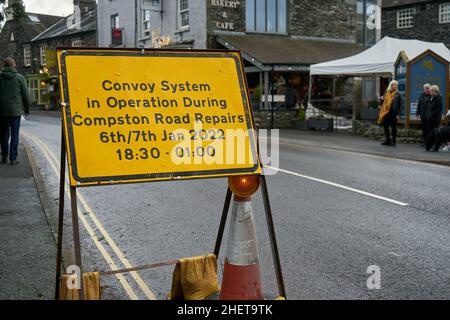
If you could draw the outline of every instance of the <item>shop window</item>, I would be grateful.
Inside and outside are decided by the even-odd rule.
[[[272,33],[286,33],[287,9],[286,0],[247,0],[246,5],[246,30],[249,32]]]
[[[357,0],[357,18],[356,22],[357,28],[357,42],[366,46],[371,46],[377,42],[377,32],[376,25],[377,21],[372,21],[374,18],[379,20],[376,10],[380,10],[378,6],[378,0]],[[369,24],[369,19],[371,23],[375,23],[375,26]],[[351,25],[351,21],[349,21],[349,25]]]

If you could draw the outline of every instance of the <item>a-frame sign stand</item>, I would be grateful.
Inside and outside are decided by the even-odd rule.
[[[60,295],[60,283],[62,263],[62,249],[64,225],[65,189],[66,167],[66,151],[64,125],[62,125],[61,142],[60,177],[58,230],[57,243],[56,277],[55,284],[55,300],[58,300]],[[266,179],[265,175],[260,175],[260,183],[265,213],[271,248],[278,289],[279,296],[286,298],[286,293],[277,242]],[[80,285],[79,294],[80,301],[84,298],[83,277],[80,236],[78,218],[78,209],[77,192],[76,187],[70,186],[70,193],[71,211],[75,257],[74,262],[79,268],[81,278],[79,282]],[[218,257],[220,252],[224,232],[232,198],[232,191],[228,187],[224,203],[214,250],[214,254]],[[130,270],[121,270],[127,272]]]
[[[285,290],[266,180],[258,153],[258,146],[243,61],[239,51],[229,50],[200,50],[59,48],[57,52],[63,119],[61,138],[60,194],[57,248],[55,298],[59,300],[62,264],[62,246],[64,230],[66,163],[69,169],[70,190],[69,194],[75,256],[74,261],[80,273],[77,281],[79,298],[84,299],[82,261],[78,211],[77,188],[82,187],[141,182],[172,181],[207,178],[251,176],[259,178],[273,259],[280,296],[286,298]],[[214,250],[215,256],[219,255],[233,192],[228,187]],[[178,260],[126,269],[100,272],[104,275],[148,269],[153,267],[172,264]],[[242,161],[223,161],[223,154],[227,155],[229,146],[233,156],[239,155],[238,149],[250,154]],[[180,166],[177,160],[201,160],[209,158],[217,162],[213,165],[196,166],[184,163]],[[235,145],[234,140],[236,132],[244,133],[243,140]],[[183,138],[169,139],[167,135],[175,135],[176,131]],[[189,142],[188,146],[179,147],[179,140]],[[92,150],[96,150],[103,157],[92,157]],[[219,146],[218,153],[214,144],[218,140]],[[86,78],[84,73],[88,70],[91,76]]]

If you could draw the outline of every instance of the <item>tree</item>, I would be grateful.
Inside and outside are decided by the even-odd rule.
[[[15,19],[17,19],[22,18],[26,16],[25,9],[24,5],[22,0],[10,0],[11,4],[10,5],[11,10],[12,8],[14,20]]]
[[[25,7],[22,0],[0,0],[0,22],[4,22],[6,19],[6,14],[7,10],[13,11],[12,12],[14,19],[18,19],[21,18],[26,17],[25,8]],[[6,3],[9,3],[9,5],[6,9]]]
[[[5,7],[4,7],[6,0],[0,0],[0,27],[1,25],[5,19],[6,18]]]

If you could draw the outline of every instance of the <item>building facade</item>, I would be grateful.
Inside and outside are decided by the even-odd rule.
[[[280,101],[285,102],[284,95],[288,87],[294,87],[298,101],[304,101],[309,89],[309,65],[349,56],[360,52],[380,39],[380,29],[368,27],[366,21],[380,8],[381,0],[204,0],[200,1],[186,0],[99,0],[97,13],[98,27],[98,43],[100,47],[156,48],[211,49],[235,49],[240,50],[244,59],[247,76],[252,96],[255,97],[255,108],[270,108],[269,95],[274,94],[281,97]],[[313,87],[315,95],[322,100],[326,98],[330,100],[334,84],[330,79],[318,79]]]
[[[34,62],[27,77],[28,85],[31,99],[35,105],[46,110],[53,110],[59,108],[59,94],[58,90],[56,49],[59,47],[96,47],[96,42],[97,38],[96,33],[96,4],[95,0],[74,0],[74,13],[68,17],[62,18],[57,22],[34,37],[29,44]]]
[[[198,49],[203,49],[214,46],[214,37],[220,33],[267,34],[289,36],[299,36],[322,39],[331,39],[372,45],[376,40],[376,31],[364,27],[370,7],[380,5],[381,0],[235,0],[204,0],[200,1],[182,0],[98,0],[98,42],[100,47],[154,47],[162,39],[168,41],[175,46],[182,46]],[[115,28],[121,30],[122,36],[122,42],[115,42],[113,38]],[[367,39],[363,39],[364,34]]]
[[[37,62],[32,70],[33,73],[38,73],[43,67],[47,67],[49,73],[53,75],[57,75],[56,62],[56,48],[61,47],[96,47],[97,36],[96,35],[96,5],[95,0],[74,0],[74,14],[61,19],[56,23],[39,34],[31,40],[32,56],[36,58]]]
[[[31,13],[26,12],[24,17],[15,17],[9,6],[8,6],[6,21],[0,33],[0,61],[9,56],[13,57],[16,61],[18,71],[22,74],[27,74],[31,73],[36,62],[33,58],[31,44],[32,39],[58,21],[63,17]]]
[[[382,14],[382,32],[383,36],[387,36],[406,39],[415,39],[432,42],[441,42],[450,48],[450,0],[384,0]]]

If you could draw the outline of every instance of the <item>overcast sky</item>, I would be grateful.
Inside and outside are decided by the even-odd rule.
[[[73,13],[73,0],[23,0],[27,12],[47,14],[54,15],[66,16]]]

